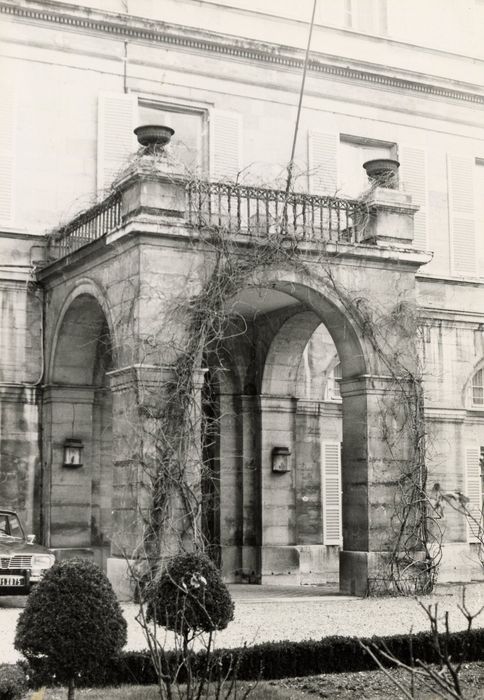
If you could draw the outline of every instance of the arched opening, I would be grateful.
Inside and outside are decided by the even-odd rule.
[[[48,464],[44,515],[49,546],[56,550],[60,558],[80,555],[92,557],[104,568],[110,548],[113,480],[112,475],[112,400],[106,374],[113,368],[113,345],[107,317],[96,297],[86,291],[67,301],[54,335],[48,373],[48,384],[44,396],[44,451]],[[65,463],[65,446],[74,441],[81,449],[80,465]]]
[[[345,549],[369,552],[368,474],[361,474],[362,467],[367,470],[367,422],[365,396],[366,390],[346,392],[342,385],[360,382],[367,374],[366,350],[344,313],[335,302],[312,289],[291,283],[244,289],[228,305],[232,313],[231,328],[224,349],[226,381],[216,389],[219,430],[217,450],[219,505],[219,540],[223,573],[227,580],[269,583],[339,583],[340,551],[345,537]],[[341,450],[346,440],[351,449]]]
[[[273,339],[266,357],[262,382],[262,459],[271,467],[263,474],[261,487],[263,544],[261,551],[261,580],[268,583],[292,581],[302,584],[331,584],[336,587],[339,582],[339,555],[342,545],[342,467],[341,462],[343,435],[340,378],[334,375],[342,366],[336,347],[327,329],[314,312],[298,309],[280,328]],[[273,459],[277,444],[289,453],[285,473],[278,471]]]

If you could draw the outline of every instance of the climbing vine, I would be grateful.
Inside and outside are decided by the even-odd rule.
[[[232,233],[226,223],[199,220],[193,229],[191,243],[204,258],[201,286],[193,293],[193,280],[189,279],[183,293],[172,296],[163,319],[163,327],[144,340],[147,356],[153,357],[154,346],[159,358],[173,358],[169,375],[152,398],[139,404],[140,428],[151,448],[141,455],[142,477],[146,498],[143,510],[144,532],[138,551],[156,568],[167,551],[186,546],[204,550],[208,545],[201,525],[202,501],[211,498],[210,489],[216,479],[211,459],[206,457],[216,439],[218,417],[203,409],[218,370],[223,371],[229,338],[246,332],[243,317],[234,325],[230,301],[252,275],[276,267],[306,275],[339,301],[348,318],[366,340],[387,372],[386,385],[380,400],[380,432],[386,458],[398,466],[393,507],[392,528],[381,548],[388,553],[382,564],[381,576],[371,580],[369,593],[414,593],[431,591],[440,558],[440,534],[427,493],[426,436],[422,374],[419,364],[419,323],[414,303],[399,298],[390,310],[361,293],[344,287],[334,275],[339,253],[324,240],[306,242],[288,218],[285,206],[277,223],[265,236],[253,236],[249,241]],[[203,368],[212,367],[207,390],[201,392]],[[363,199],[361,227],[370,219],[370,209]],[[396,331],[405,344],[396,348],[392,338]],[[170,331],[170,323],[185,330],[182,335]],[[401,442],[409,447],[402,459]]]

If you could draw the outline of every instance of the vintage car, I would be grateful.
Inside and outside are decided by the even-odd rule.
[[[55,562],[55,556],[50,550],[43,546],[34,543],[35,535],[26,535],[19,518],[14,510],[0,508],[0,595],[25,595],[29,593],[32,586],[40,580],[46,570],[50,568]]]

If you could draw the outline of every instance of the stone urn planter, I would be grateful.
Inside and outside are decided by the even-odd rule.
[[[134,129],[134,132],[140,145],[152,149],[157,148],[161,149],[168,144],[175,132],[172,128],[160,125],[142,125]]]
[[[365,162],[363,166],[371,183],[372,184],[389,189],[398,189],[398,168],[400,167],[400,163],[396,160],[390,159],[374,159]]]

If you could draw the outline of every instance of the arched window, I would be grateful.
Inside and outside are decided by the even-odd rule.
[[[326,393],[325,400],[330,401],[337,401],[341,400],[340,381],[342,378],[341,363],[337,362],[333,367],[333,368],[329,370],[328,375],[326,387]]]
[[[481,368],[473,375],[472,382],[472,405],[477,407],[484,406],[484,378],[483,374],[484,370]]]

